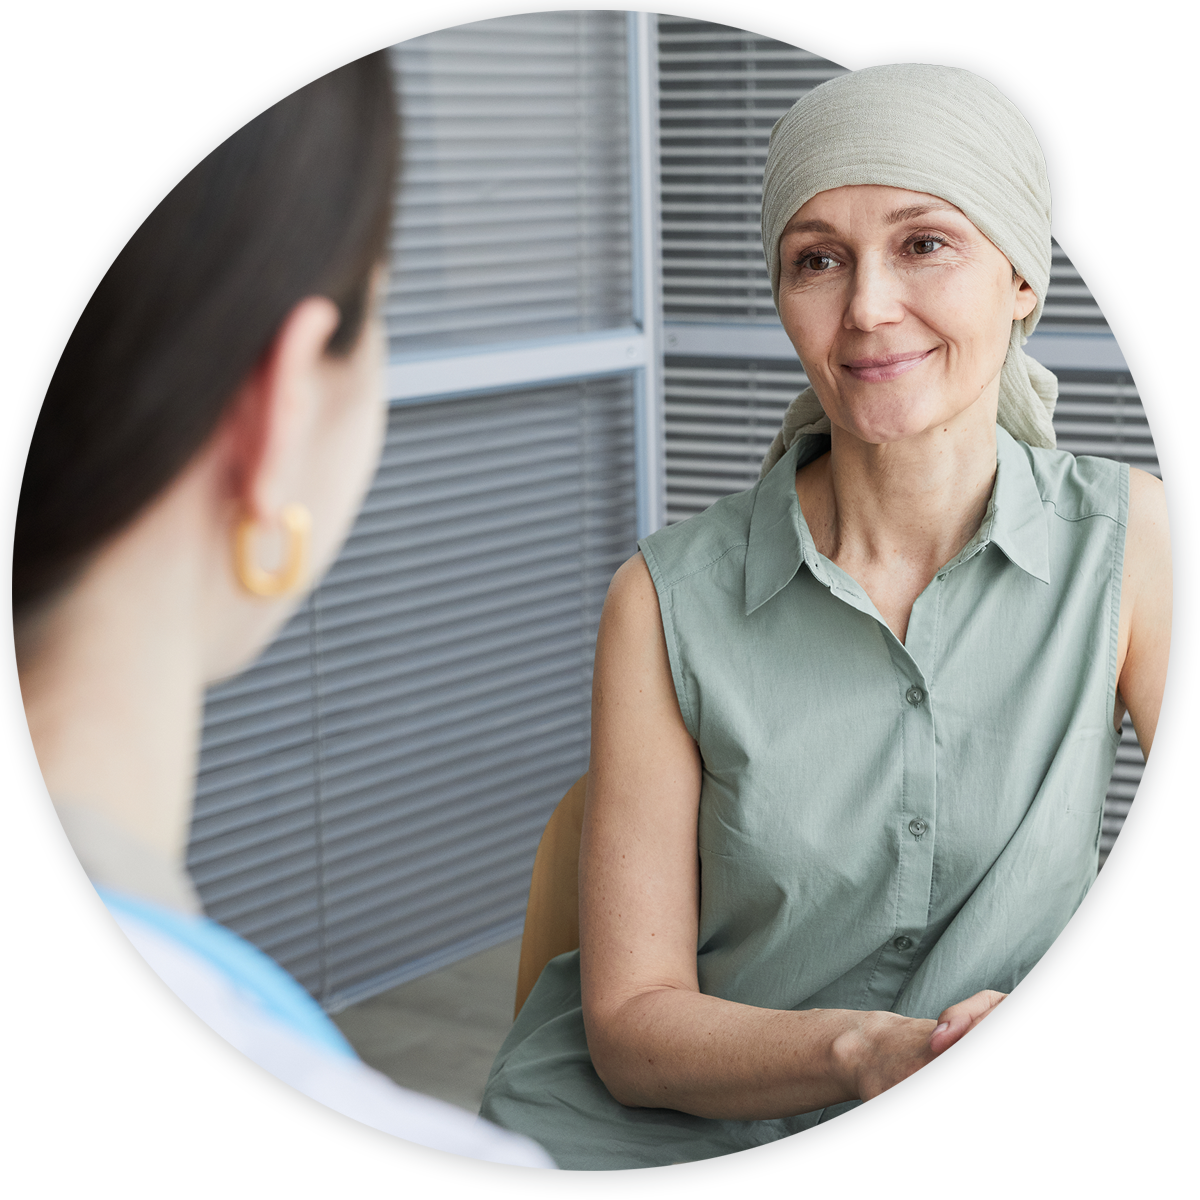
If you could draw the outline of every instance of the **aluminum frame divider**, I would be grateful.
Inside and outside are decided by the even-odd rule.
[[[386,370],[386,393],[390,404],[408,404],[504,389],[526,387],[642,369],[648,362],[647,337],[640,328],[626,328],[563,336],[520,343],[470,347],[451,353],[439,351],[392,356]]]
[[[630,370],[635,381],[636,477],[639,538],[666,524],[665,418],[663,357],[661,207],[658,90],[657,16],[649,12],[626,13],[630,160],[630,199],[634,327],[523,342],[391,355],[386,371],[386,396],[390,405],[418,403],[441,397],[461,396],[508,388],[520,388]]]
[[[627,14],[629,63],[634,306],[634,318],[644,335],[643,360],[637,375],[635,397],[638,521],[638,537],[645,536],[666,524],[665,425],[663,366],[661,213],[659,142],[657,19],[656,14],[635,11]]]

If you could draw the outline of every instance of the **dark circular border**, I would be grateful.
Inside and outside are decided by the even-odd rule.
[[[989,1057],[1038,1011],[1078,963],[1120,900],[1151,838],[1174,772],[1178,739],[1178,641],[1176,637],[1155,744],[1126,823],[1094,885],[1056,942],[990,1018],[911,1078],[835,1120],[766,1146],[667,1170],[719,1174],[785,1170],[859,1141],[933,1099]],[[97,895],[65,835],[46,790],[24,719],[14,646],[9,642],[5,657],[12,763],[39,839],[72,905],[113,966],[164,1025],[229,1081],[291,1121],[367,1157],[405,1169],[455,1169],[493,1177],[496,1170],[520,1170],[445,1153],[388,1135],[331,1109],[283,1083],[212,1031],[146,964]],[[668,16],[698,17],[807,49],[851,70],[895,62],[923,62],[964,68],[988,80],[1024,112],[1044,150],[1054,205],[1053,234],[1091,290],[1120,345],[1145,406],[1169,499],[1176,497],[1176,451],[1181,427],[1145,334],[1113,275],[1079,223],[1079,194],[1066,134],[1046,98],[1015,68],[983,50],[931,42],[892,42],[858,46],[826,31],[765,11],[717,7],[664,13]],[[479,5],[460,5],[415,13],[352,35],[280,72],[219,113],[155,171],[105,231],[68,288],[38,348],[12,421],[4,495],[6,596],[11,600],[12,520],[37,413],[74,324],[115,256],[162,198],[216,146],[272,104],[337,67],[410,38],[478,20],[546,10]]]

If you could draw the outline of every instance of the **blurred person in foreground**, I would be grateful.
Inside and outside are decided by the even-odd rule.
[[[254,1061],[310,1097],[368,1125],[424,1145],[494,1162],[552,1167],[541,1147],[447,1104],[407,1091],[363,1064],[329,1018],[295,980],[250,944],[205,917],[184,865],[205,686],[245,668],[269,642],[337,554],[371,478],[383,436],[381,293],[398,154],[395,108],[387,57],[382,51],[332,72],[273,106],[212,151],[155,209],[115,260],[83,312],[55,371],[33,436],[20,496],[13,562],[14,627],[22,692],[36,754],[66,834],[114,919],[158,974],[204,1021]]]

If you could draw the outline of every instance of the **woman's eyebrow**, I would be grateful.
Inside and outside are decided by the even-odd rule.
[[[961,212],[957,207],[945,202],[932,202],[923,204],[912,205],[893,210],[885,215],[884,220],[886,224],[895,224],[920,217],[932,212]],[[789,234],[804,232],[813,232],[836,236],[837,229],[827,222],[817,219],[809,219],[789,222],[783,232]]]
[[[955,206],[941,202],[933,202],[933,203],[914,205],[894,210],[885,215],[884,221],[888,224],[894,224],[922,216],[931,212],[944,211],[956,212],[960,211]]]
[[[784,234],[800,232],[815,232],[832,235],[836,234],[836,229],[829,223],[816,219],[791,222],[784,228]]]

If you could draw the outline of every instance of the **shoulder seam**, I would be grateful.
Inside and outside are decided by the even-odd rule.
[[[664,580],[663,585],[668,590],[680,583],[706,570],[732,552],[741,549],[748,548],[748,539],[731,544],[720,553],[714,556],[692,570],[674,577],[669,580]]]
[[[1127,523],[1117,514],[1100,510],[1095,510],[1074,515],[1065,514],[1059,511],[1055,501],[1048,499],[1043,499],[1043,503],[1047,505],[1054,510],[1054,515],[1062,520],[1073,523],[1099,517],[1106,518],[1123,527]]]

